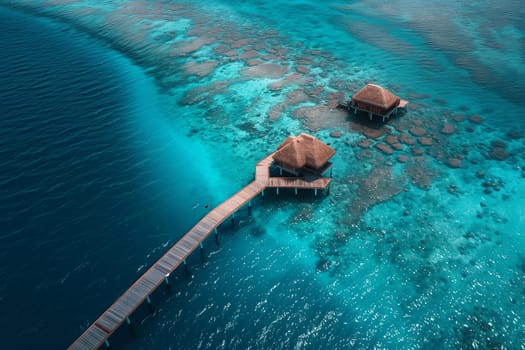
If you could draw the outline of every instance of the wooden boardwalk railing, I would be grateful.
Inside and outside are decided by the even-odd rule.
[[[293,188],[316,189],[325,189],[331,183],[331,178],[321,178],[313,179],[310,181],[299,178],[287,177],[272,177],[268,179],[266,188]]]
[[[321,178],[311,181],[295,178],[276,178],[270,177],[270,167],[273,161],[273,153],[256,164],[255,180],[211,211],[205,216],[171,248],[129,288],[90,326],[84,332],[68,349],[82,350],[97,349],[105,343],[109,346],[108,339],[124,322],[130,323],[129,317],[145,300],[150,302],[149,297],[169,276],[195,250],[200,247],[203,241],[224,221],[244,205],[268,187],[273,188],[294,188],[325,189],[329,184],[331,179]]]

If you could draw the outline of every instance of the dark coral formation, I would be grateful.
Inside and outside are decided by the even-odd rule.
[[[490,148],[487,154],[487,158],[494,160],[501,161],[503,161],[507,159],[510,155],[508,151],[507,150],[507,144],[504,142],[500,140],[493,140],[490,144]]]
[[[431,165],[430,161],[422,157],[417,159],[417,162],[409,164],[405,168],[405,173],[410,179],[412,184],[420,188],[425,190],[429,189],[433,182],[435,178],[440,175],[440,171],[436,168]]]
[[[355,192],[355,195],[352,199],[348,209],[350,215],[347,220],[352,223],[359,221],[361,216],[372,207],[377,204],[388,200],[400,193],[403,189],[404,179],[393,176],[391,168],[384,166],[376,166],[366,173],[359,176],[351,176],[348,180]]]

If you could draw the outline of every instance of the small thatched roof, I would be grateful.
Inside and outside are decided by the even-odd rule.
[[[306,156],[301,144],[295,140],[292,140],[274,154],[274,160],[282,163],[293,169],[302,168],[306,163]]]
[[[400,98],[379,85],[373,84],[368,84],[352,96],[352,103],[364,103],[368,105],[378,107],[384,110],[388,110],[398,105],[400,101]]]
[[[275,161],[291,169],[297,169],[305,167],[313,169],[321,169],[335,153],[333,149],[316,138],[310,135],[303,133],[296,137],[290,136],[279,146],[273,157]]]

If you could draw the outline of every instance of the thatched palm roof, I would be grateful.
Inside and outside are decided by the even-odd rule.
[[[388,110],[398,105],[400,101],[400,98],[379,85],[373,84],[368,84],[352,96],[352,103],[364,103],[368,105],[378,107],[384,110]]]
[[[321,169],[335,153],[333,149],[316,138],[310,135],[303,133],[296,137],[290,136],[280,145],[273,157],[275,161],[291,169],[297,169],[305,167],[316,169]]]
[[[288,136],[278,147],[277,149],[279,150],[287,145],[294,140],[295,140],[295,137],[293,136]]]

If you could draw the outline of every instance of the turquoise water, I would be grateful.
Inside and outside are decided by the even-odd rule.
[[[4,48],[1,97],[9,102],[2,107],[2,182],[2,234],[0,303],[11,317],[1,316],[1,332],[15,334],[20,348],[66,347],[145,269],[205,213],[205,205],[216,205],[251,180],[255,163],[278,145],[287,135],[307,131],[336,148],[334,183],[329,196],[315,199],[312,194],[269,196],[255,206],[251,216],[242,211],[236,225],[222,227],[219,244],[206,241],[204,260],[197,254],[190,259],[189,274],[179,270],[170,289],[162,289],[154,295],[155,313],[141,308],[134,316],[133,336],[125,326],[111,340],[115,348],[502,348],[525,348],[524,169],[525,10],[519,1],[460,3],[442,0],[431,4],[415,1],[331,1],[321,4],[311,1],[238,2],[146,1],[4,1],[0,3],[18,12],[2,11],[9,29],[1,33]],[[383,85],[410,102],[408,112],[383,126],[334,108],[369,80]],[[390,145],[392,155],[380,151],[375,144]]]

